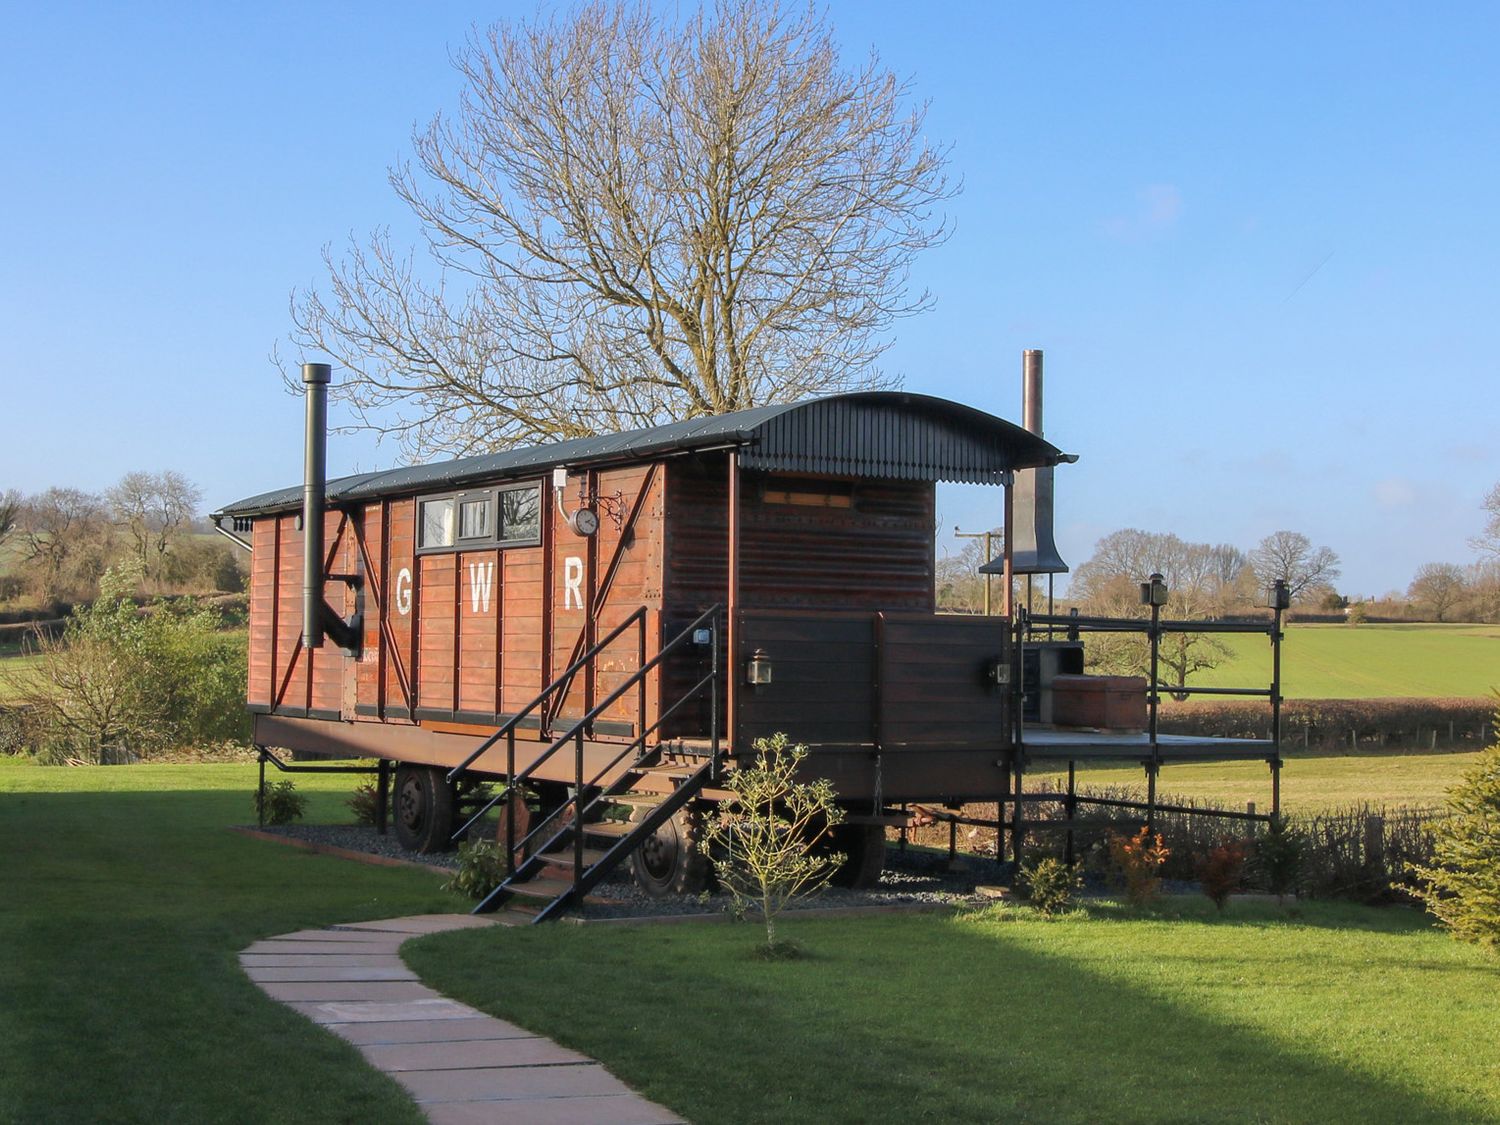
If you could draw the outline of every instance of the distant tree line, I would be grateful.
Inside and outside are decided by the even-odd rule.
[[[14,489],[0,491],[0,602],[43,608],[91,599],[97,594],[101,577],[110,567],[126,563],[142,594],[236,592],[244,588],[242,561],[227,541],[209,539],[198,513],[203,494],[184,474],[170,470],[159,472],[136,471],[125,474],[117,484],[101,493],[56,486],[28,496]]]
[[[1266,612],[1268,588],[1279,579],[1287,585],[1294,615],[1336,614],[1354,626],[1371,617],[1444,622],[1500,622],[1500,487],[1498,483],[1484,499],[1485,526],[1472,542],[1482,558],[1468,565],[1433,562],[1419,568],[1405,593],[1354,602],[1336,590],[1342,563],[1332,548],[1316,545],[1303,533],[1284,529],[1267,536],[1250,552],[1229,544],[1188,543],[1174,534],[1126,528],[1099,539],[1092,556],[1071,573],[1060,609],[1075,608],[1087,615],[1144,618],[1150,611],[1140,603],[1140,584],[1159,572],[1170,590],[1167,617],[1212,619]],[[936,603],[942,612],[981,612],[985,578],[978,570],[986,561],[981,540],[970,539],[961,551],[938,558],[935,573]],[[1159,656],[1160,688],[1183,688],[1193,673],[1216,666],[1229,652],[1215,637],[1199,634],[1171,634],[1162,640]],[[1092,671],[1145,676],[1149,667],[1149,651],[1145,637],[1122,633],[1090,635],[1086,655]],[[1017,597],[1026,601],[1026,578],[1017,578]],[[997,555],[1004,537],[997,529],[991,540]],[[997,606],[1003,593],[996,588],[992,596]]]

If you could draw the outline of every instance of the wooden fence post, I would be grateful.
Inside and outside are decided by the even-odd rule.
[[[1371,872],[1383,872],[1385,868],[1384,855],[1384,817],[1376,815],[1366,816],[1364,828],[1364,856],[1366,869]]]

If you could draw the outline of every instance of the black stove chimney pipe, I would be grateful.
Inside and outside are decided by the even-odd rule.
[[[323,610],[325,577],[323,573],[326,451],[327,390],[331,376],[331,365],[305,362],[302,366],[302,377],[305,387],[306,420],[304,453],[303,542],[303,645],[310,649],[322,647],[324,636]]]

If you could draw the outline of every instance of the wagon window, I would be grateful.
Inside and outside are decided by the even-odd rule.
[[[540,541],[541,519],[540,487],[529,486],[524,488],[504,490],[499,495],[501,512],[499,534],[500,541],[512,543]]]
[[[488,497],[461,501],[459,505],[459,521],[458,536],[460,540],[489,539],[492,531],[492,504]]]
[[[454,541],[454,499],[447,499],[424,501],[421,505],[421,525],[420,548],[428,548],[453,546]]]

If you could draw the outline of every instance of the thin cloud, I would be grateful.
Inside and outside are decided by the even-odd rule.
[[[1163,232],[1173,227],[1179,219],[1182,208],[1182,195],[1174,184],[1160,183],[1147,185],[1137,192],[1136,207],[1129,215],[1113,216],[1103,221],[1103,229],[1108,236],[1123,241],[1138,241]]]

